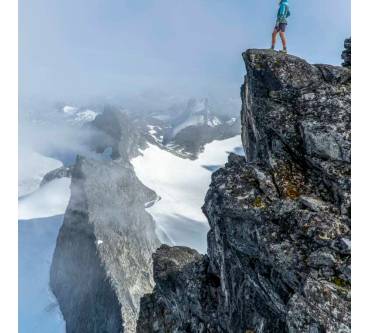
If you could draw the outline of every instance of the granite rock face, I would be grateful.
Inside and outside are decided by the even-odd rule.
[[[327,65],[311,65],[299,58],[270,51],[250,50],[243,54],[248,74],[242,87],[242,139],[248,162],[263,162],[270,168],[282,194],[289,192],[302,192],[309,191],[335,203],[341,210],[343,214],[348,214],[350,202],[350,124],[351,86],[351,74],[349,69]]]
[[[127,124],[121,121],[117,122],[110,120],[125,119],[121,114],[109,113],[102,118],[96,118],[103,133],[110,133],[106,138],[113,149],[113,160],[93,160],[78,156],[76,163],[70,170],[72,178],[71,183],[71,197],[57,241],[50,273],[50,286],[58,301],[65,321],[67,333],[106,332],[135,332],[141,297],[152,290],[154,284],[152,273],[152,253],[161,245],[155,233],[155,224],[150,214],[146,212],[145,207],[157,199],[156,193],[142,184],[136,176],[128,157],[138,151],[138,136],[125,128]]]
[[[211,227],[208,236],[208,254],[203,257],[193,253],[188,257],[189,249],[160,249],[154,257],[155,288],[153,293],[142,298],[138,332],[205,332],[262,333],[266,332],[315,333],[326,333],[350,332],[351,241],[350,220],[350,153],[351,149],[350,132],[351,73],[348,68],[325,65],[312,65],[300,58],[268,50],[249,50],[242,54],[248,71],[241,90],[242,104],[242,139],[247,158],[231,154],[225,167],[215,172],[203,208]],[[187,257],[186,264],[181,264],[180,258]]]
[[[164,332],[168,333],[177,332],[222,332],[218,329],[217,306],[218,299],[217,295],[220,283],[219,278],[209,272],[209,261],[207,257],[199,254],[194,250],[184,247],[170,247],[166,245],[162,245],[153,256],[154,274],[156,285],[153,293],[144,296],[141,301],[137,332],[139,333],[158,332]]]

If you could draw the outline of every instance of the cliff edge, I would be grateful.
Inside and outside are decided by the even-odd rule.
[[[351,76],[350,68],[327,65],[312,65],[297,57],[269,50],[247,50],[243,55],[247,71],[241,91],[242,105],[242,138],[246,158],[231,154],[225,167],[215,172],[203,208],[211,228],[208,235],[208,254],[202,257],[189,249],[161,247],[153,257],[155,286],[153,293],[142,297],[137,332],[206,332],[261,333],[265,332],[324,333],[350,332],[350,292],[351,284],[350,261],[351,248],[350,213],[351,142],[350,135]],[[346,42],[346,52],[350,54],[350,43]]]

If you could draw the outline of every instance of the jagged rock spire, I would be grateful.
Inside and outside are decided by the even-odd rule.
[[[347,39],[346,39],[344,43],[344,48],[345,48],[343,52],[342,51],[342,56],[341,56],[344,61],[342,64],[345,67],[351,67],[351,37]]]

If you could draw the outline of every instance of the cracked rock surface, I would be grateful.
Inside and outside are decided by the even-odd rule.
[[[350,212],[351,141],[350,134],[351,76],[350,68],[327,65],[312,65],[297,57],[268,50],[247,50],[243,55],[247,71],[244,84],[241,89],[242,107],[242,140],[247,158],[231,154],[225,167],[214,172],[203,208],[210,224],[207,255],[201,256],[190,249],[161,247],[154,256],[154,277],[156,284],[154,291],[142,298],[137,332],[209,332],[262,333],[266,332],[315,333],[340,333],[350,332],[351,247]]]

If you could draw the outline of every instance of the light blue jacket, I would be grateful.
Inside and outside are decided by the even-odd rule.
[[[287,23],[287,19],[290,15],[288,0],[281,0],[277,16],[277,24],[282,23]]]

